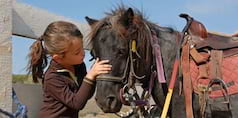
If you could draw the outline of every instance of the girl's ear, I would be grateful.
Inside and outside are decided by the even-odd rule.
[[[62,56],[57,54],[53,54],[52,59],[58,62],[60,62],[62,58]]]

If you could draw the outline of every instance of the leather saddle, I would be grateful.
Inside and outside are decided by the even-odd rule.
[[[222,50],[238,47],[238,33],[231,35],[227,35],[220,33],[208,32],[205,26],[200,22],[194,19],[193,20],[189,28],[189,34],[190,34],[195,37],[193,38],[195,42],[197,50],[198,49],[206,47],[209,47],[213,49]],[[186,17],[190,17],[188,14]]]
[[[238,73],[238,56],[237,57],[238,51],[238,33],[231,35],[226,35],[219,33],[209,32],[203,24],[186,14],[179,15],[184,18],[188,21],[189,27],[187,31],[187,34],[184,41],[183,46],[181,57],[182,68],[183,76],[183,85],[185,98],[186,110],[186,117],[193,118],[192,101],[192,93],[194,92],[198,94],[201,101],[199,101],[200,107],[200,115],[204,117],[205,110],[207,103],[208,99],[211,98],[224,97],[225,99],[224,103],[228,103],[230,107],[229,100],[229,95],[238,93],[238,80],[236,76]]]
[[[221,73],[218,73],[220,77],[218,78],[225,80],[223,81],[228,81],[233,80],[238,82],[238,81],[235,77],[231,77],[230,78],[231,74],[226,74],[230,72],[227,71],[227,69],[232,72],[237,70],[238,72],[238,69],[234,69],[237,67],[238,61],[237,62],[238,56],[237,57],[238,51],[238,36],[237,38],[238,33],[233,35],[226,35],[217,33],[209,32],[207,30],[203,24],[186,14],[182,14],[182,17],[186,19],[187,21],[191,21],[190,27],[189,27],[187,32],[188,32],[190,39],[189,43],[190,47],[189,55],[193,58],[189,59],[190,63],[190,71],[192,83],[201,79],[202,78],[208,78],[201,81],[207,81],[202,84],[206,86],[209,81],[215,78],[210,76],[215,73],[211,71],[213,68],[217,68],[216,74],[218,70]],[[213,52],[220,53],[214,57],[212,57]],[[217,62],[213,62],[212,58],[215,58],[215,60],[220,60]],[[195,75],[197,76],[193,76],[194,70],[196,70]],[[234,63],[228,67],[227,66],[232,63]],[[238,92],[238,88],[234,91]]]

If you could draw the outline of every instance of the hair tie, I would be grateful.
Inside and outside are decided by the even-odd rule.
[[[37,40],[38,42],[39,40],[44,53],[46,52],[46,49],[44,45],[44,41],[43,43],[44,39],[43,36],[40,36]]]
[[[42,42],[43,40],[43,36],[41,36],[38,38],[39,39],[37,40]]]

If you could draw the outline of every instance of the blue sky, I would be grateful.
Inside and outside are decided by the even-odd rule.
[[[147,16],[149,20],[162,26],[168,26],[173,28],[179,31],[181,31],[185,24],[185,20],[178,17],[179,13],[187,13],[196,19],[200,21],[206,26],[208,30],[218,32],[226,33],[231,34],[238,31],[238,0],[17,0],[18,2],[22,2],[31,5],[35,7],[44,9],[52,13],[70,18],[77,21],[81,23],[86,23],[84,17],[87,16],[94,18],[99,19],[105,16],[103,13],[109,11],[117,6],[117,4],[123,3],[127,6],[141,10]],[[29,47],[33,42],[33,40],[17,37],[13,36],[13,74],[21,74],[26,73],[25,68],[27,63],[27,59],[26,57],[29,51]],[[87,53],[85,61],[89,68],[90,63],[88,62],[89,56]]]

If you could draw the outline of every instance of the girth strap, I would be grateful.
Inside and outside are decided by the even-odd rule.
[[[222,81],[222,71],[221,73],[222,66],[221,68],[222,64],[223,52],[219,50],[212,50],[211,53],[211,65],[210,69],[211,79],[221,79]]]
[[[189,55],[190,51],[189,44],[188,42],[183,46],[182,51],[182,58],[181,56],[182,60],[181,59],[182,63],[183,77],[183,88],[185,97],[186,113],[186,117],[189,118],[193,118],[194,116],[193,117],[192,101],[192,84],[190,74],[190,70]]]

